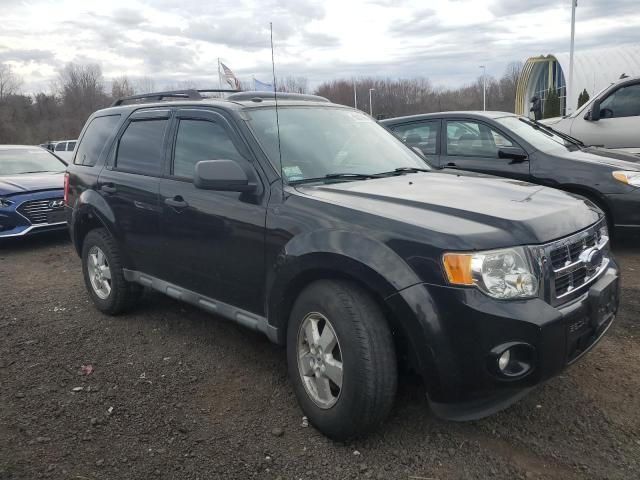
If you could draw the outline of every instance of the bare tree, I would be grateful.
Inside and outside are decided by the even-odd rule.
[[[61,99],[63,114],[64,128],[74,136],[77,136],[89,115],[95,111],[108,105],[110,101],[104,90],[104,83],[100,66],[96,64],[81,65],[69,63],[59,72],[58,81],[58,93]]]
[[[12,71],[11,67],[7,64],[0,63],[0,101],[11,95],[17,94],[20,88],[22,82]]]
[[[134,89],[132,83],[127,76],[120,76],[122,77],[112,79],[111,96],[115,99],[134,95]]]
[[[137,78],[134,82],[134,90],[136,94],[140,94],[151,93],[156,91],[155,81],[150,77],[145,76]]]
[[[301,77],[287,76],[287,77],[277,80],[277,90],[282,92],[297,93],[302,93],[300,94],[308,93],[308,79],[305,77]]]

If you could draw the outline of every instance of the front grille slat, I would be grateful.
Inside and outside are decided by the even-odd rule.
[[[61,196],[42,200],[37,200],[27,201],[18,206],[16,210],[33,224],[37,224],[48,223],[49,214],[55,212],[62,210],[64,207],[62,206],[54,208],[49,205],[54,200],[62,200]]]
[[[585,256],[580,257],[586,250],[601,246],[602,236],[600,230],[602,224],[596,224],[586,231],[568,238],[553,243],[545,247],[547,257],[551,264],[553,283],[552,293],[556,300],[568,295],[592,280],[597,272],[599,272],[606,259],[606,249],[596,265],[586,263],[593,263],[584,260]]]

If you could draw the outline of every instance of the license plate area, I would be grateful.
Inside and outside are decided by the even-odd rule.
[[[606,275],[589,289],[589,304],[590,308],[589,314],[591,326],[597,330],[601,328],[606,323],[615,315],[618,307],[618,278],[613,275]]]
[[[47,223],[58,223],[66,221],[66,217],[64,209],[63,209],[51,212],[47,215]]]
[[[608,326],[616,314],[618,306],[618,284],[619,280],[616,275],[605,275],[589,289],[585,307],[581,310],[582,314],[570,322],[567,326],[567,364],[573,363],[594,345]]]

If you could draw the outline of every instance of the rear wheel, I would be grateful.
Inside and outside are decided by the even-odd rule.
[[[287,353],[289,373],[296,394],[303,411],[313,425],[330,438],[341,441],[365,434],[377,427],[387,415],[393,403],[397,385],[397,365],[392,335],[380,308],[369,294],[353,283],[340,280],[322,280],[309,285],[298,297],[292,310],[287,333]]]
[[[84,240],[82,252],[82,260],[83,274],[86,287],[96,307],[105,313],[115,315],[123,312],[130,308],[135,303],[142,293],[142,287],[138,285],[125,280],[121,258],[118,248],[114,240],[107,230],[102,227],[89,232]]]

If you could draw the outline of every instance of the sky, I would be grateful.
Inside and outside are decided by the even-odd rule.
[[[571,0],[214,0],[57,0],[0,0],[0,62],[9,64],[23,80],[23,92],[50,91],[60,68],[69,62],[100,64],[106,81],[125,74],[134,80],[149,76],[157,87],[185,83],[202,88],[218,88],[217,62],[219,57],[243,81],[250,81],[253,76],[264,82],[271,81],[271,53],[269,47],[269,23],[273,22],[276,75],[306,77],[312,88],[330,79],[373,76],[396,78],[428,77],[436,86],[455,87],[474,82],[481,73],[479,65],[486,65],[488,75],[501,76],[507,64],[535,55],[569,51]],[[576,50],[640,41],[640,0],[578,0],[576,28]]]

